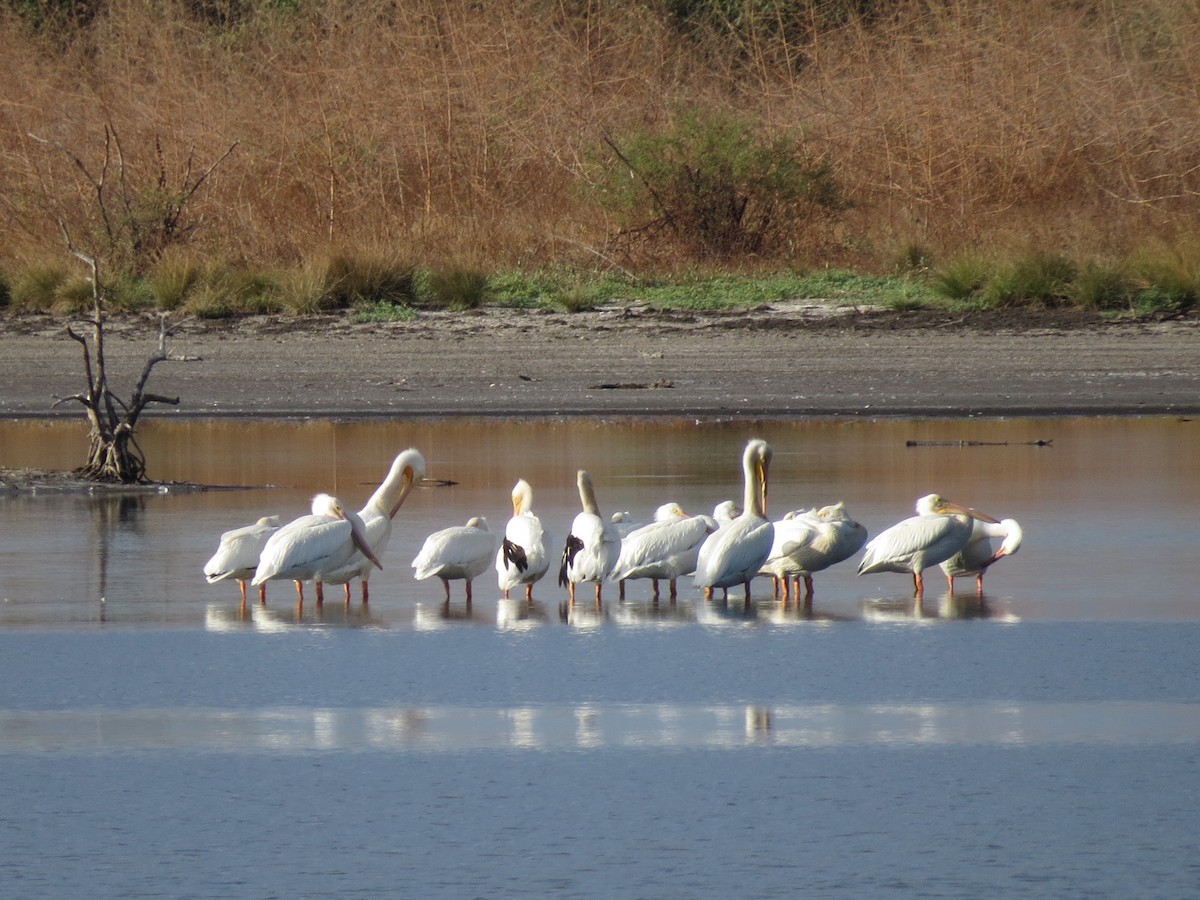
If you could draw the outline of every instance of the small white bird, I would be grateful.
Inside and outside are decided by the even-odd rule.
[[[253,524],[224,532],[221,536],[217,550],[204,566],[203,571],[209,584],[228,579],[235,579],[239,584],[243,608],[246,603],[246,583],[254,574],[263,548],[267,541],[281,526],[281,519],[278,515],[260,518]],[[265,584],[259,586],[260,602],[265,602]]]
[[[622,538],[621,553],[609,579],[623,583],[627,579],[650,578],[653,583],[653,600],[659,600],[659,579],[669,580],[669,596],[673,603],[677,598],[677,578],[695,571],[701,545],[709,534],[717,530],[717,523],[707,516],[689,517],[676,502],[671,502],[661,505],[656,511],[653,522],[631,531]]]
[[[526,600],[532,602],[533,585],[545,575],[550,565],[552,540],[551,535],[544,529],[540,519],[532,511],[532,487],[523,479],[519,479],[512,490],[513,515],[506,524],[505,535],[497,552],[495,563],[499,586],[503,593],[504,599],[508,599],[510,590],[519,585],[524,585]]]
[[[983,575],[993,563],[1006,556],[1012,556],[1019,550],[1023,540],[1023,531],[1017,521],[1012,519],[1003,519],[996,523],[973,519],[972,531],[967,544],[961,551],[939,565],[948,578],[949,592],[954,592],[954,578],[975,574],[977,595],[983,596]],[[1001,545],[995,549],[994,539],[1002,539]]]
[[[490,532],[485,517],[471,517],[464,526],[452,526],[430,534],[412,563],[415,578],[420,581],[433,576],[440,578],[444,585],[446,602],[450,600],[450,580],[465,580],[465,594],[468,605],[472,602],[472,580],[484,572],[491,562],[496,548],[496,536]]]
[[[358,514],[363,523],[363,535],[376,557],[382,557],[390,541],[395,516],[415,486],[426,476],[426,463],[422,454],[415,448],[408,448],[395,457],[387,475]],[[346,563],[336,569],[322,574],[316,583],[317,603],[323,603],[323,584],[342,584],[345,588],[345,603],[350,603],[350,583],[355,577],[361,580],[362,603],[369,603],[369,578],[373,563],[357,551]]]
[[[595,582],[595,602],[601,603],[602,584],[612,571],[621,552],[621,537],[615,525],[601,518],[591,478],[584,469],[577,472],[577,485],[583,509],[575,518],[564,546],[558,584],[569,588],[570,602],[575,603],[575,585],[584,582]]]
[[[356,513],[346,511],[343,502],[328,494],[319,494],[313,497],[311,514],[294,520],[276,531],[265,544],[251,584],[257,586],[269,580],[293,580],[296,584],[298,603],[303,604],[303,581],[319,579],[324,573],[336,570],[350,559],[357,549],[375,565],[382,568],[366,540],[362,520]]]
[[[774,522],[774,541],[769,555],[761,570],[762,574],[770,575],[782,584],[782,600],[787,605],[791,594],[791,586],[794,581],[797,603],[800,599],[799,582],[803,578],[806,599],[811,598],[813,593],[812,573],[823,570],[848,558],[861,549],[867,538],[867,530],[847,514],[844,502],[814,510],[789,512],[782,520]]]
[[[951,558],[966,546],[971,535],[973,519],[996,523],[995,519],[979,512],[947,501],[934,493],[919,499],[916,504],[916,514],[886,529],[867,543],[858,570],[859,575],[877,572],[908,572],[913,575],[916,597],[923,595],[923,570]]]
[[[744,501],[742,514],[707,537],[700,550],[695,579],[696,586],[703,587],[705,600],[712,599],[713,588],[724,588],[744,583],[747,603],[751,598],[750,583],[768,557],[773,542],[774,526],[765,516],[767,504],[769,467],[772,456],[771,445],[760,439],[752,439],[743,450]]]

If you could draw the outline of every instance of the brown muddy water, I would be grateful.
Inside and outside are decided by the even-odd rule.
[[[148,423],[141,437],[153,478],[228,487],[115,495],[0,491],[0,784],[5,794],[0,872],[13,896],[690,896],[1195,896],[1200,887],[1195,842],[1200,816],[1200,596],[1194,575],[1200,504],[1200,422],[1163,418],[760,422],[198,421]],[[783,607],[759,578],[752,602],[706,603],[686,578],[676,604],[650,602],[647,582],[572,608],[550,576],[537,585],[534,605],[502,601],[491,570],[475,582],[475,603],[443,605],[440,582],[414,582],[410,564],[426,534],[480,514],[501,531],[518,476],[533,484],[535,509],[561,542],[579,506],[575,470],[592,472],[601,509],[643,520],[666,499],[701,513],[741,494],[740,451],[751,435],[773,444],[769,513],[842,501],[872,534],[910,514],[915,498],[931,491],[1023,525],[1025,546],[989,572],[981,599],[968,579],[951,595],[934,570],[919,604],[905,575],[855,576],[857,557],[818,575],[812,609]],[[269,513],[298,517],[319,489],[361,506],[401,449],[422,450],[432,478],[402,508],[369,602],[296,605],[290,585],[272,584],[266,606],[241,610],[235,585],[206,585],[200,570],[221,532]],[[0,466],[72,467],[85,437],[77,423],[0,422]]]

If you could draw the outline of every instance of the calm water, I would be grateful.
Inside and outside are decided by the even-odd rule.
[[[0,780],[4,793],[0,874],[9,896],[748,896],[1195,896],[1200,889],[1200,605],[1193,565],[1200,497],[1200,423],[1166,419],[731,423],[181,423],[148,428],[143,441],[154,477],[259,488],[127,497],[0,495]],[[667,498],[699,511],[740,495],[739,449],[752,432],[773,442],[771,512],[841,501],[873,534],[909,513],[915,497],[931,491],[1023,523],[1024,549],[991,570],[982,601],[966,580],[952,597],[937,576],[919,605],[903,575],[854,576],[854,560],[818,576],[812,611],[781,608],[760,579],[753,603],[704,604],[685,579],[677,605],[650,603],[648,583],[631,582],[627,601],[569,607],[549,578],[537,586],[534,607],[501,601],[490,577],[477,580],[475,604],[442,606],[440,582],[414,583],[409,565],[426,533],[482,513],[500,530],[517,476],[534,484],[535,508],[561,541],[578,506],[574,470],[592,471],[602,511],[628,510],[641,520]],[[272,512],[295,517],[320,488],[361,505],[398,451],[413,444],[427,455],[431,476],[457,484],[417,490],[402,510],[368,607],[336,601],[297,610],[290,587],[272,586],[267,605],[240,612],[236,587],[206,585],[199,571],[221,531]],[[71,466],[78,446],[64,424],[0,423],[0,465]]]

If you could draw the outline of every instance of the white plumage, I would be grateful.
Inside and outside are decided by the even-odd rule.
[[[785,603],[789,600],[791,583],[795,582],[797,600],[799,600],[799,580],[804,579],[806,597],[811,597],[813,592],[812,573],[823,570],[850,557],[861,549],[867,538],[867,530],[847,514],[844,502],[816,510],[794,511],[774,523],[774,539],[770,553],[760,572],[770,575],[782,583],[782,595]]]
[[[506,524],[505,534],[496,555],[495,566],[498,576],[498,583],[504,598],[508,598],[511,589],[524,584],[526,600],[531,602],[533,585],[544,576],[550,566],[552,540],[551,535],[544,529],[540,519],[532,510],[532,487],[523,479],[519,479],[512,491],[513,515]]]
[[[707,516],[689,517],[676,502],[662,504],[656,511],[654,522],[631,531],[622,538],[620,555],[610,576],[611,580],[623,582],[628,579],[648,578],[653,580],[653,599],[659,599],[659,579],[669,580],[670,599],[674,601],[677,596],[677,579],[696,570],[700,546],[708,535],[716,531],[717,523]]]
[[[415,579],[420,580],[435,576],[441,579],[444,585],[446,602],[450,600],[450,580],[464,580],[467,603],[472,602],[472,580],[484,572],[491,562],[496,548],[496,537],[490,531],[484,517],[471,517],[464,526],[452,526],[430,534],[425,540],[420,551],[412,563]]]
[[[358,514],[362,521],[364,538],[377,559],[382,557],[390,541],[395,516],[415,486],[426,475],[426,463],[422,453],[410,447],[396,456],[387,475]],[[362,602],[369,602],[369,580],[372,562],[357,551],[345,564],[321,575],[316,588],[318,602],[323,601],[322,584],[341,584],[345,586],[345,601],[350,602],[350,582],[356,578],[361,580]]]
[[[997,524],[973,518],[972,531],[967,544],[962,550],[940,565],[947,577],[950,593],[954,592],[954,578],[976,574],[976,594],[983,595],[983,575],[989,567],[1001,558],[1013,555],[1019,550],[1023,540],[1023,532],[1020,525],[1013,519],[1002,519]],[[998,549],[994,543],[997,538],[1003,541]]]
[[[346,511],[343,502],[327,494],[318,494],[313,498],[311,514],[292,521],[273,534],[264,546],[252,583],[256,586],[271,580],[292,580],[296,583],[298,602],[303,603],[302,582],[310,580],[318,580],[324,573],[336,570],[350,559],[357,549],[376,565],[381,565],[365,541],[362,519],[355,513]]]
[[[740,583],[745,585],[746,601],[750,601],[750,582],[760,569],[770,553],[774,535],[774,525],[765,517],[769,467],[772,454],[771,446],[759,438],[749,441],[743,453],[744,501],[742,514],[708,536],[700,550],[695,579],[696,586],[704,588],[705,599],[712,599],[712,588],[726,588]]]
[[[907,572],[913,575],[916,596],[923,595],[923,570],[949,559],[965,547],[972,533],[972,519],[995,522],[991,517],[945,500],[935,493],[919,498],[916,504],[916,514],[886,529],[867,543],[858,571],[859,575],[878,572]]]
[[[221,535],[218,548],[204,566],[203,571],[209,584],[228,579],[238,580],[243,606],[246,601],[246,583],[255,573],[261,552],[267,541],[281,526],[280,516],[260,517],[255,523],[225,532]],[[260,585],[260,600],[265,602],[265,585]]]
[[[596,602],[601,602],[602,583],[611,573],[621,552],[621,537],[615,525],[601,518],[590,475],[584,469],[577,472],[577,484],[583,509],[575,518],[564,546],[559,575],[559,585],[568,587],[571,602],[575,602],[575,584],[594,581]]]

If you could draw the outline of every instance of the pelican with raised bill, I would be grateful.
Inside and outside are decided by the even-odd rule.
[[[694,584],[703,589],[706,601],[712,599],[713,589],[744,584],[747,604],[751,598],[750,583],[770,554],[774,536],[774,526],[766,517],[769,469],[772,453],[771,446],[760,438],[747,442],[742,458],[744,489],[743,513],[708,536],[700,548]]]
[[[1014,555],[1020,548],[1023,540],[1023,532],[1018,522],[1012,519],[1003,519],[996,523],[974,519],[972,525],[972,532],[967,544],[960,552],[940,564],[941,569],[947,575],[949,591],[954,593],[954,578],[975,574],[977,596],[983,596],[983,576],[987,569],[1001,558]],[[996,547],[995,540],[1001,540],[1000,547]]]
[[[390,541],[395,517],[415,486],[426,477],[426,460],[416,448],[408,448],[395,457],[387,475],[358,514],[363,524],[363,536],[377,559],[382,556]],[[342,584],[345,588],[345,603],[350,603],[350,582],[355,578],[360,579],[362,603],[369,603],[369,579],[373,562],[357,551],[346,563],[329,572],[322,573],[316,584],[317,603],[323,602],[322,584]]]
[[[917,515],[905,519],[886,529],[867,543],[858,570],[859,575],[881,572],[912,573],[916,597],[923,596],[923,570],[946,561],[962,550],[970,540],[975,520],[997,524],[997,520],[980,512],[948,501],[936,494],[928,494],[916,502]]]
[[[601,518],[591,477],[584,469],[577,472],[577,485],[583,510],[576,515],[564,547],[559,573],[559,584],[569,588],[570,603],[574,603],[576,583],[591,582],[595,583],[595,601],[601,603],[603,581],[609,577],[621,553],[621,537],[614,523]]]
[[[533,586],[549,569],[552,538],[544,528],[540,519],[532,510],[533,495],[531,486],[523,479],[518,479],[512,491],[513,516],[507,522],[504,536],[496,555],[495,566],[503,598],[508,600],[511,589],[524,584],[526,601],[531,603]]]
[[[214,554],[206,563],[203,569],[207,582],[211,584],[228,579],[235,579],[239,584],[243,608],[246,603],[246,582],[253,577],[263,548],[268,540],[281,526],[281,519],[277,515],[260,518],[253,524],[224,532],[220,538],[218,547]],[[259,586],[260,602],[265,603],[265,584]]]
[[[346,511],[344,504],[332,495],[322,493],[313,497],[311,514],[294,520],[281,528],[269,538],[262,551],[252,582],[255,587],[271,580],[292,580],[296,584],[298,604],[303,605],[303,581],[320,579],[323,574],[334,571],[348,561],[356,551],[360,552],[378,568],[383,568],[365,538],[362,520],[356,513]]]
[[[450,601],[450,580],[464,580],[466,601],[469,605],[472,601],[472,580],[486,570],[491,562],[496,548],[496,540],[484,517],[471,517],[464,526],[452,526],[435,532],[427,537],[420,551],[412,563],[415,579],[420,580],[435,576],[441,579],[444,587],[446,603]]]

